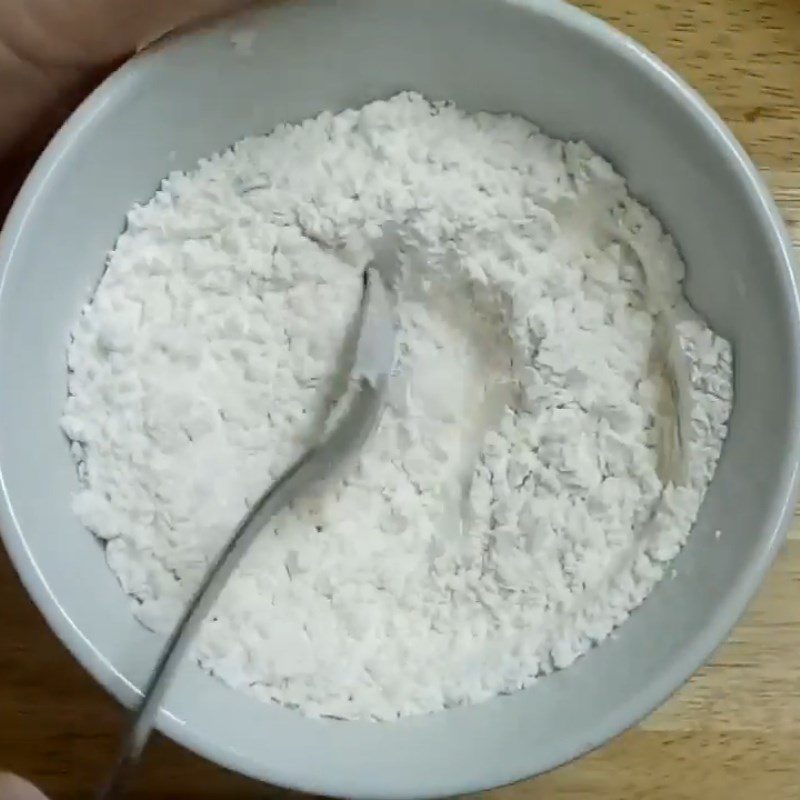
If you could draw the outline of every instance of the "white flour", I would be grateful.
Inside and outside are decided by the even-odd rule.
[[[63,426],[72,444],[83,486],[74,505],[85,525],[106,543],[106,556],[144,625],[166,632],[217,549],[253,499],[314,439],[339,381],[340,358],[361,294],[360,250],[387,220],[404,221],[414,244],[399,289],[399,361],[385,418],[356,468],[275,520],[252,549],[207,621],[193,651],[202,665],[231,685],[312,714],[386,719],[476,701],[528,685],[538,676],[569,664],[612,631],[646,596],[686,539],[718,459],[732,402],[730,347],[679,304],[683,266],[672,242],[651,214],[628,195],[624,181],[584,144],[553,141],[519,118],[465,113],[404,93],[392,99],[247,139],[186,174],[172,173],[151,201],[132,210],[93,301],[77,322],[69,352],[69,392]],[[656,474],[654,415],[659,380],[650,362],[654,307],[679,305],[681,340],[692,364],[693,437],[688,487],[662,486]]]

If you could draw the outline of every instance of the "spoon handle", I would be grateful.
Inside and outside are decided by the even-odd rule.
[[[97,800],[111,800],[123,795],[153,727],[154,721],[171,678],[196,632],[247,549],[272,517],[306,491],[310,485],[328,477],[351,456],[358,453],[378,421],[382,407],[383,381],[375,385],[366,378],[360,378],[355,396],[337,425],[321,443],[310,450],[296,462],[255,502],[210,566],[161,653],[138,706],[134,709],[114,767],[106,783],[96,795]]]

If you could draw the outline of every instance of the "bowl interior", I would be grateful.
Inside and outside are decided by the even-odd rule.
[[[65,394],[65,346],[69,330],[97,280],[131,203],[149,198],[164,175],[249,135],[329,109],[337,110],[410,88],[472,110],[515,111],[557,136],[584,138],[629,178],[632,191],[654,209],[675,236],[688,264],[690,300],[735,347],[736,396],[729,441],[689,543],[676,561],[677,577],[663,582],[617,635],[572,666],[523,692],[472,707],[386,724],[318,722],[233,692],[186,664],[169,694],[161,725],[172,737],[231,767],[274,782],[338,796],[403,797],[455,794],[510,781],[544,770],[591,748],[641,717],[674,690],[724,636],[753,592],[781,539],[793,488],[797,450],[798,304],[782,230],[749,162],[694,96],[637,47],[574,9],[551,2],[334,0],[278,7],[174,43],[134,60],[100,89],[68,124],[37,167],[8,222],[0,247],[4,272],[0,300],[0,465],[7,506],[0,517],[6,544],[37,603],[72,651],[108,688],[129,703],[155,658],[160,640],[137,625],[98,545],[79,525],[69,509],[76,478],[58,422]],[[232,46],[230,31],[244,25],[258,32],[249,50]]]

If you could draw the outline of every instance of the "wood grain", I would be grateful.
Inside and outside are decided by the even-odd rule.
[[[682,691],[638,727],[580,761],[535,780],[489,793],[491,800],[637,800],[721,800],[750,797],[790,800],[800,797],[800,760],[797,756],[800,727],[800,523],[751,609],[710,665],[701,670]],[[800,0],[677,0],[653,3],[646,0],[586,0],[580,4],[634,36],[683,74],[719,110],[765,173],[797,242],[800,238]],[[68,656],[27,598],[4,555],[0,553],[0,633],[0,766],[29,776],[56,799],[84,799],[112,755],[121,720],[119,708]],[[159,737],[151,747],[135,798],[211,798],[300,797],[228,773]]]

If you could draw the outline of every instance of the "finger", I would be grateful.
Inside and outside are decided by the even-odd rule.
[[[0,800],[47,800],[45,796],[36,788],[26,781],[16,776],[9,773],[0,773]]]
[[[171,33],[197,24],[201,24],[228,15],[248,6],[254,5],[258,0],[182,0],[174,5],[161,10],[168,13],[168,17],[157,24],[150,23],[136,36],[135,50],[140,50]],[[174,13],[182,6],[184,11],[178,14]]]
[[[51,66],[97,65],[121,58],[178,28],[229,13],[250,4],[251,0],[171,0],[167,3],[150,0],[25,0],[0,5],[0,25],[7,25],[13,30],[16,50],[30,61]]]
[[[35,152],[81,97],[102,75],[134,51],[173,30],[219,16],[251,4],[251,0],[83,0],[0,0],[0,155],[26,165],[29,159],[18,151]]]

